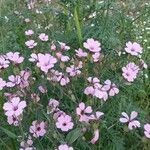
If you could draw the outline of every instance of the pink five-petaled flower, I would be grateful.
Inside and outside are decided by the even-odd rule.
[[[55,111],[54,110],[53,118],[56,122],[57,120],[60,116],[65,116],[66,115],[65,112],[62,111],[58,109]]]
[[[62,54],[61,52],[57,52],[56,54],[57,58],[61,60],[63,62],[67,62],[71,59],[67,56],[63,55]]]
[[[30,29],[30,30],[25,31],[25,35],[30,36],[34,34],[34,31]]]
[[[6,81],[4,81],[1,77],[0,80],[0,90],[2,90],[6,85]]]
[[[30,72],[26,70],[22,70],[20,73],[21,80],[20,85],[21,88],[24,88],[29,86],[29,82],[28,79],[30,76]]]
[[[76,54],[76,56],[80,57],[79,58],[83,57],[87,57],[88,54],[85,52],[80,48],[77,50],[75,50]]]
[[[37,62],[38,60],[38,55],[34,53],[33,52],[30,56],[32,57],[28,59],[30,60],[28,61],[33,62]]]
[[[3,108],[5,112],[5,115],[9,117],[9,116],[13,116],[13,115],[17,117],[18,116],[22,114],[24,109],[26,106],[26,102],[24,101],[20,101],[20,98],[19,97],[15,97],[13,98],[9,101],[5,103],[4,104]]]
[[[139,67],[136,65],[134,64],[136,63],[131,63],[133,62],[129,63],[124,67],[122,69],[122,76],[129,82],[133,82],[136,78],[139,71]]]
[[[137,120],[134,119],[137,117],[138,113],[134,111],[132,111],[130,117],[126,114],[128,113],[122,112],[122,116],[124,116],[119,119],[121,123],[125,123],[129,125],[128,126],[129,130],[132,130],[134,126],[134,128],[139,128],[140,126],[140,122]]]
[[[106,90],[108,92],[109,96],[113,96],[119,93],[119,90],[115,84],[113,83],[108,79],[107,81],[106,79],[105,83],[104,81],[105,85],[104,84],[102,88]]]
[[[94,77],[88,77],[87,79],[90,84],[93,84],[85,88],[87,89],[84,90],[84,94],[88,95],[92,95],[93,96],[95,91],[94,88],[94,84],[96,84],[100,82],[100,80],[98,78]]]
[[[105,115],[104,114],[103,112],[98,111],[96,112],[95,113],[95,114],[90,115],[89,119],[90,117],[90,121],[93,120],[93,121],[98,120],[102,117],[101,116]]]
[[[18,117],[13,116],[9,116],[8,118],[7,116],[7,121],[10,125],[19,126],[20,121],[21,123],[22,117],[20,116],[16,116]]]
[[[56,50],[56,46],[52,41],[52,44],[50,46],[51,50],[54,51]]]
[[[95,53],[100,51],[101,49],[100,45],[102,45],[97,41],[95,41],[95,40],[91,38],[92,39],[87,39],[87,41],[83,43],[84,47],[85,48],[89,50],[90,51]]]
[[[69,50],[71,48],[65,44],[67,43],[59,42],[61,50]]]
[[[0,69],[6,68],[9,67],[9,63],[10,63],[8,60],[7,61],[5,57],[7,56],[4,56],[0,55]]]
[[[59,146],[57,150],[73,150],[73,148],[68,146],[67,144],[63,144],[59,145]]]
[[[52,113],[58,109],[59,103],[58,101],[54,99],[50,99],[48,105],[47,110],[47,114],[48,114]]]
[[[91,117],[89,117],[93,110],[92,110],[91,106],[87,106],[87,108],[83,102],[82,101],[76,109],[76,113],[79,117],[79,121],[82,122],[87,122],[88,124],[90,118]]]
[[[39,53],[38,56],[38,60],[37,65],[43,72],[47,73],[49,69],[52,69],[50,68],[54,67],[54,65],[57,61],[57,59],[49,54],[43,54]]]
[[[20,84],[21,81],[21,77],[19,75],[13,76],[15,75],[11,75],[8,77],[9,81],[8,83],[7,81],[7,87],[13,87]]]
[[[144,133],[146,137],[150,139],[150,123],[149,125],[148,123],[144,125],[144,131],[145,129]]]
[[[63,86],[67,85],[70,81],[70,79],[61,72],[56,71],[58,70],[53,70],[52,68],[51,73],[53,74],[49,77],[46,78],[51,81],[60,82],[60,85]]]
[[[94,144],[98,141],[99,137],[99,130],[97,128],[94,132],[94,135],[91,141],[89,141],[93,144]]]
[[[71,66],[66,68],[66,72],[69,73],[70,76],[75,76],[81,74],[81,71],[78,69],[82,68],[82,62],[80,61],[78,65],[71,65]]]
[[[59,81],[61,86],[63,86],[67,85],[70,81],[70,79],[66,76],[62,75]]]
[[[100,58],[100,53],[98,52],[92,55],[93,61],[94,62],[98,62]]]
[[[28,40],[30,41],[26,41],[25,44],[27,47],[31,49],[35,47],[37,44],[34,40]]]
[[[60,115],[62,116],[58,117],[56,124],[57,125],[55,126],[63,131],[67,131],[73,128],[74,125],[70,116],[68,115]]]
[[[38,89],[39,91],[44,94],[47,93],[47,88],[41,85],[38,87]]]
[[[31,137],[30,134],[26,140],[21,141],[20,146],[21,148],[18,150],[35,150],[34,146],[33,148],[32,146],[33,142]]]
[[[17,52],[13,53],[14,52],[10,52],[6,54],[6,58],[15,64],[19,64],[23,62],[24,60],[24,58],[18,55],[21,53]]]
[[[42,33],[39,35],[39,39],[42,41],[48,41],[48,35],[44,34],[46,33]]]
[[[100,83],[95,83],[94,86],[94,92],[93,96],[94,96],[105,101],[108,99],[108,94],[106,90],[104,88],[103,90],[103,85],[99,84]]]
[[[41,121],[43,122],[39,122],[36,120],[32,122],[32,127],[31,125],[29,130],[32,135],[33,133],[33,137],[37,137],[36,138],[41,136],[41,137],[45,135],[46,133],[46,129],[45,131],[46,126],[45,122]]]
[[[130,42],[126,43],[127,48],[126,46],[125,50],[126,52],[134,56],[137,56],[142,53],[142,47],[140,46],[141,45],[135,42],[133,43],[129,41]]]

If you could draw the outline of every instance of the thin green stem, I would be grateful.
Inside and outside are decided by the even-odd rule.
[[[82,44],[82,39],[83,41],[81,30],[79,19],[78,12],[77,13],[77,8],[75,5],[74,12],[74,19],[77,32],[78,40],[81,48]]]

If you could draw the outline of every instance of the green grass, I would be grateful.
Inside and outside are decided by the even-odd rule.
[[[150,64],[150,4],[148,0],[134,0],[136,1],[127,0],[123,1],[119,0],[105,0],[102,2],[98,0],[77,0],[73,1],[69,0],[57,0],[48,5],[38,2],[36,7],[44,13],[42,14],[38,14],[33,11],[28,10],[25,2],[21,0],[0,0],[0,55],[10,51],[19,51],[26,59],[25,63],[21,65],[21,68],[30,68],[37,82],[35,83],[31,80],[32,87],[27,90],[30,92],[36,92],[38,85],[42,84],[48,88],[48,94],[43,96],[42,94],[40,103],[44,106],[32,104],[29,95],[25,98],[29,105],[24,115],[22,125],[18,128],[8,125],[2,108],[3,104],[6,100],[3,95],[3,91],[0,91],[0,150],[6,149],[11,150],[17,150],[20,142],[18,136],[24,136],[24,133],[28,133],[29,126],[31,125],[32,121],[37,119],[46,121],[49,123],[46,137],[38,139],[34,139],[34,145],[39,150],[50,150],[55,148],[62,142],[66,141],[68,135],[59,133],[54,124],[53,118],[46,115],[46,108],[49,98],[54,98],[60,100],[60,108],[75,118],[75,108],[81,100],[88,104],[92,104],[93,110],[100,110],[105,114],[99,125],[100,133],[100,138],[96,145],[92,145],[88,142],[92,134],[90,127],[93,131],[94,125],[88,127],[89,131],[84,137],[80,137],[73,142],[72,145],[75,150],[146,150],[150,150],[150,141],[145,138],[142,130],[139,129],[131,131],[127,131],[125,127],[118,121],[122,111],[129,112],[136,110],[139,114],[138,118],[142,124],[142,128],[144,124],[150,122],[150,68],[144,70],[143,74],[140,74],[135,82],[130,86],[125,83],[121,77],[121,70],[122,66],[126,65],[128,61],[138,61],[134,59],[128,58],[124,55],[118,58],[118,52],[124,50],[125,44],[128,41],[136,41],[142,45],[144,52],[142,57],[149,66]],[[39,33],[44,32],[49,35],[51,41],[61,41],[67,43],[67,45],[71,46],[71,50],[67,54],[71,57],[74,53],[74,49],[81,47],[82,43],[88,38],[93,38],[101,42],[102,48],[102,52],[104,56],[102,65],[100,64],[95,66],[88,62],[84,74],[83,73],[79,79],[72,79],[71,84],[64,88],[49,82],[41,77],[41,73],[36,70],[27,60],[32,52],[24,44],[27,39],[23,33],[28,29],[33,29],[35,33],[34,39],[36,39]],[[84,95],[83,91],[87,84],[85,77],[94,76],[100,78],[102,82],[109,78],[110,79],[119,86],[120,92],[117,96],[111,98],[105,103],[93,98]],[[9,67],[6,71],[0,71],[0,77],[7,80],[8,76],[13,74],[13,68]],[[35,52],[46,52],[50,51],[49,45],[45,45],[41,42]],[[31,18],[31,23],[25,23],[24,18]],[[82,128],[76,118],[75,125],[78,128]],[[94,17],[89,17],[92,13],[97,13]],[[6,92],[16,92],[16,88],[12,90]],[[147,73],[148,78],[144,77]]]

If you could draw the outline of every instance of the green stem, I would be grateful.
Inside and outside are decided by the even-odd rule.
[[[79,19],[79,18],[77,10],[77,8],[75,5],[74,12],[74,19],[77,32],[79,43],[81,48],[82,46],[82,38],[83,40],[81,30]]]

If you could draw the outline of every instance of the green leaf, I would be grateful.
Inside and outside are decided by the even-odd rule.
[[[1,130],[11,138],[16,139],[17,137],[17,135],[16,135],[10,131],[2,127],[0,127]]]
[[[70,144],[71,144],[75,142],[78,138],[82,136],[82,134],[81,129],[77,128],[78,129],[75,129],[68,133],[66,139],[69,145]]]

